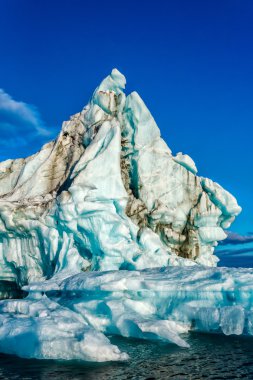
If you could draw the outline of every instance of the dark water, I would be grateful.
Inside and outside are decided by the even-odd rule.
[[[227,254],[225,255],[221,255],[217,254],[217,255],[220,259],[220,261],[218,264],[218,266],[232,267],[238,267],[253,268],[253,255],[246,256],[240,255],[231,255]]]
[[[129,362],[123,363],[91,364],[86,364],[78,362],[66,362],[25,360],[10,356],[0,355],[0,379],[13,380],[36,380],[65,380],[69,379],[74,380],[85,379],[98,380],[122,380],[133,379],[138,380],[167,379],[182,380],[189,379],[193,380],[208,379],[253,379],[253,338],[224,337],[216,335],[198,334],[190,334],[187,339],[191,346],[188,350],[171,345],[159,343],[153,343],[137,340],[129,340],[121,338],[113,338],[112,341],[130,354],[131,358]]]

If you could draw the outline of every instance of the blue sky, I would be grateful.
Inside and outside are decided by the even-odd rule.
[[[157,121],[163,136],[175,154],[180,150],[192,156],[199,170],[199,174],[212,178],[234,194],[243,208],[242,214],[233,225],[233,231],[249,235],[253,230],[253,149],[253,2],[249,0],[196,0],[116,1],[42,0],[0,0],[0,159],[24,156],[35,152],[43,143],[56,135],[62,122],[85,105],[97,84],[115,67],[125,74],[128,82],[127,91],[138,90]]]

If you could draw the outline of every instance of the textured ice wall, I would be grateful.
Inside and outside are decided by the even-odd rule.
[[[125,271],[87,272],[65,277],[63,272],[44,282],[31,284],[23,289],[29,292],[29,296],[21,300],[0,300],[0,352],[16,354],[22,357],[32,357],[48,359],[77,359],[97,361],[124,360],[129,357],[113,345],[104,334],[113,334],[151,340],[159,340],[188,348],[186,332],[190,331],[253,336],[253,269],[227,268],[205,268],[201,266],[193,267],[173,267],[148,269],[141,271]]]
[[[136,91],[127,96],[124,92],[125,77],[115,69],[96,90],[87,106],[64,124],[57,140],[47,144],[36,154],[25,159],[10,160],[0,163],[0,279],[16,282],[22,285],[37,279],[48,278],[62,270],[86,271],[90,270],[141,269],[149,267],[163,267],[167,265],[192,265],[196,262],[215,267],[217,258],[212,254],[217,241],[226,238],[223,229],[228,227],[240,211],[235,198],[217,184],[208,179],[196,176],[197,168],[189,156],[179,153],[174,157],[162,138],[158,126]]]

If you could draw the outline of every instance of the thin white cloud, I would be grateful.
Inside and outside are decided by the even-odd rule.
[[[219,245],[235,245],[252,243],[253,241],[253,234],[249,235],[241,235],[237,233],[231,231],[227,231],[226,234],[227,234],[227,238],[219,243],[221,244]]]
[[[13,151],[15,156],[18,155],[26,154],[26,150],[32,145],[32,147],[37,149],[47,140],[55,135],[56,129],[54,128],[48,128],[43,121],[39,112],[34,106],[14,99],[2,89],[0,89],[0,161],[4,158],[9,158],[9,156],[13,156]]]
[[[231,255],[229,256],[243,255],[252,257],[253,255],[253,247],[246,248],[242,248],[238,249],[236,246],[236,248],[224,249],[217,251],[216,254],[221,255]]]
[[[4,120],[5,122],[12,121],[16,121],[18,125],[22,124],[34,129],[38,133],[43,135],[51,133],[45,126],[43,122],[39,113],[34,106],[28,104],[23,102],[14,100],[11,96],[2,89],[0,89],[0,121]]]

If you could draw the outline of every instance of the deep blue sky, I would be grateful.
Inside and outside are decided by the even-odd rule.
[[[35,152],[44,141],[55,135],[62,122],[85,105],[97,84],[115,67],[126,75],[128,82],[127,91],[138,90],[157,121],[163,136],[174,153],[181,151],[192,156],[198,167],[200,175],[211,177],[233,193],[244,210],[233,226],[232,230],[245,234],[253,230],[253,50],[253,0],[208,0],[126,1],[32,0],[0,0],[0,86],[3,90],[0,94],[0,159],[22,156]],[[36,120],[31,120],[31,114],[27,116],[27,107]],[[30,104],[36,106],[37,110],[31,110]],[[29,105],[15,102],[22,101]]]

